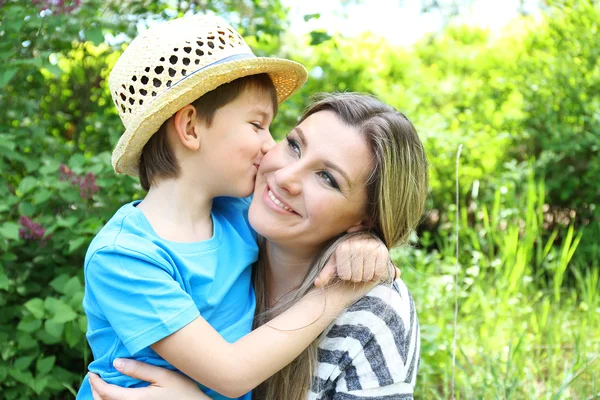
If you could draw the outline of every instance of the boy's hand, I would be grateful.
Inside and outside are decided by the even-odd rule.
[[[342,280],[356,282],[385,281],[390,277],[394,279],[400,275],[399,270],[394,266],[390,260],[389,251],[382,242],[372,237],[366,235],[352,237],[339,244],[331,258],[318,277],[315,281],[315,286],[320,287],[324,286],[329,283],[332,278],[337,275]]]

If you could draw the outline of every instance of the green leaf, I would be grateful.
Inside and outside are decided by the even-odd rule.
[[[27,369],[31,364],[34,358],[33,356],[25,356],[19,358],[15,360],[14,364],[13,364],[15,368],[21,371],[23,371]]]
[[[58,217],[57,221],[57,225],[61,227],[64,227],[69,228],[74,226],[79,220],[76,216],[71,216],[66,218]]]
[[[0,267],[0,289],[3,290],[8,290],[10,281],[9,280],[5,273],[4,268],[1,264]]]
[[[84,293],[82,289],[81,291],[74,293],[70,300],[67,302],[76,310],[78,310],[82,308],[82,304],[84,296]]]
[[[69,189],[71,190],[66,190],[58,193],[60,197],[68,203],[76,203],[80,202],[81,198],[80,197],[79,191],[73,190],[75,189]]]
[[[26,350],[31,349],[37,346],[37,342],[31,335],[27,334],[19,334],[17,338],[17,340],[18,346],[20,350]]]
[[[0,137],[0,148],[3,148],[9,151],[14,151],[16,147],[16,145],[11,139],[13,138],[5,137]]]
[[[48,377],[44,377],[40,378],[39,377],[29,383],[29,385],[35,393],[39,395],[43,392],[46,387],[48,383]]]
[[[79,344],[83,338],[83,334],[75,322],[65,325],[65,338],[68,345],[72,348]]]
[[[88,238],[84,236],[70,240],[69,242],[69,246],[67,252],[69,254],[71,254],[78,249],[85,243],[87,242]]]
[[[60,300],[55,310],[55,314],[51,321],[56,323],[63,324],[66,322],[74,320],[77,316],[74,310],[67,304]]]
[[[21,201],[19,204],[19,214],[31,217],[35,212],[35,208],[33,205],[26,201]]]
[[[87,317],[84,315],[79,317],[78,322],[79,328],[82,333],[85,333],[87,330]]]
[[[52,315],[56,314],[56,310],[58,309],[60,301],[59,299],[52,297],[46,297],[44,301],[44,305],[46,310]]]
[[[25,303],[24,305],[26,309],[30,311],[36,319],[41,319],[44,315],[44,305],[43,301],[39,298],[33,298]]]
[[[41,190],[36,191],[36,192],[33,197],[32,202],[33,200],[33,204],[38,205],[47,202],[52,196],[52,192],[44,188],[39,189]]]
[[[34,319],[34,320],[26,318],[26,319],[21,320],[17,326],[17,329],[28,333],[32,333],[38,330],[42,326],[42,322],[40,320]]]
[[[1,226],[0,227],[0,236],[5,237],[3,238],[14,240],[18,240],[19,238],[19,225],[13,222],[6,222]]]
[[[64,294],[64,288],[67,283],[69,280],[69,276],[65,274],[61,274],[54,279],[50,282],[50,286],[59,293]]]
[[[60,162],[56,160],[52,159],[47,159],[43,161],[45,165],[41,166],[39,172],[43,175],[58,175],[58,171],[60,164]]]
[[[94,43],[94,45],[98,46],[100,44],[104,41],[104,36],[101,29],[97,27],[94,27],[87,29],[84,31],[84,35],[86,39]]]
[[[70,297],[81,291],[82,293],[83,287],[78,278],[78,277],[74,276],[65,284],[63,293],[67,296]]]
[[[63,332],[64,326],[64,324],[62,323],[51,320],[47,320],[44,324],[45,330],[49,335],[59,340]]]
[[[9,370],[9,374],[17,381],[21,383],[26,384],[32,381],[33,379],[33,375],[29,372],[24,372],[16,368],[12,368]]]
[[[26,194],[32,190],[37,186],[38,182],[34,177],[28,176],[24,178],[23,178],[20,183],[18,187],[18,191],[21,197],[22,196]]]
[[[36,371],[40,374],[47,374],[54,366],[56,359],[55,355],[43,358],[39,358],[36,363]]]
[[[311,46],[315,46],[327,41],[331,39],[333,37],[327,33],[328,32],[321,30],[317,30],[319,31],[314,31],[310,32],[310,37],[311,39],[310,44]]]
[[[12,79],[16,73],[18,69],[13,67],[5,70],[4,71],[0,76],[0,87],[3,87],[9,83]]]
[[[63,71],[62,70],[58,65],[52,64],[47,64],[45,67],[46,71],[47,70],[53,75],[58,78],[59,77],[60,77]]]
[[[312,19],[319,19],[321,15],[319,14],[321,13],[314,13],[310,14],[307,14],[303,16],[304,21],[306,22]]]

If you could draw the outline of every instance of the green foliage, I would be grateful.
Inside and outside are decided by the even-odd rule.
[[[477,199],[465,200],[460,210],[459,305],[457,341],[456,398],[509,398],[524,399],[585,398],[597,392],[600,367],[600,343],[598,335],[600,328],[600,282],[598,278],[598,263],[579,272],[569,261],[576,250],[581,233],[576,234],[572,227],[558,227],[548,238],[544,233],[544,185],[535,181],[532,172],[522,190],[508,188],[496,189],[493,202],[486,204]],[[405,267],[403,277],[417,302],[421,327],[422,359],[416,397],[450,399],[451,365],[454,310],[454,274],[456,270],[454,222],[452,217],[443,223],[444,229],[439,236],[425,235],[420,242],[425,247],[435,241],[438,249],[433,252],[411,247],[397,250],[394,255],[397,265]],[[571,287],[564,284],[564,274],[570,264],[577,277],[576,283]],[[570,238],[558,244],[557,237]]]

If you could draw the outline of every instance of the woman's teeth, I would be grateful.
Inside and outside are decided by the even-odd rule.
[[[292,209],[291,209],[280,202],[274,195],[270,189],[268,192],[268,194],[269,198],[278,206],[283,209],[287,211],[292,212]]]

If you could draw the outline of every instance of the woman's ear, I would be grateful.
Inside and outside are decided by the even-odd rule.
[[[194,106],[190,104],[180,109],[174,116],[173,121],[175,130],[177,134],[177,137],[184,146],[193,151],[197,151],[200,147],[200,141],[199,128],[197,122],[197,112]]]
[[[371,223],[369,218],[365,218],[365,219],[358,223],[352,226],[346,230],[346,233],[352,233],[361,231],[369,229],[371,227]]]

